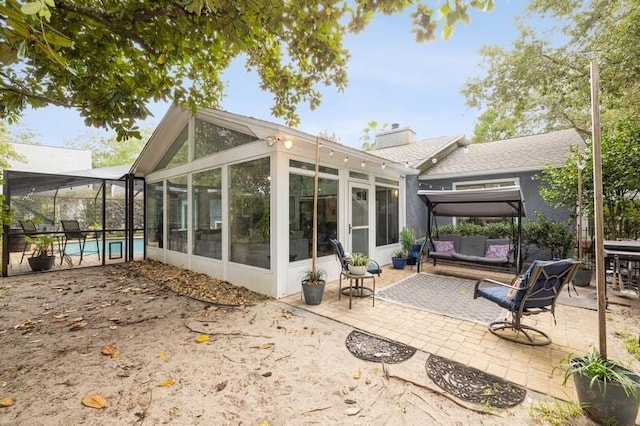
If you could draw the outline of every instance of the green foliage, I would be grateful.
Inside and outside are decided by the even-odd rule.
[[[630,238],[634,239],[640,237],[640,181],[635,174],[640,168],[640,116],[630,116],[620,120],[613,128],[604,129],[601,136],[604,227],[605,237],[609,239]],[[540,194],[547,203],[555,207],[575,208],[577,201],[578,172],[577,163],[580,155],[585,166],[581,173],[583,192],[583,209],[588,216],[592,217],[594,194],[593,187],[592,148],[579,153],[575,149],[561,169],[546,167],[540,177],[541,185]]]
[[[354,266],[367,266],[369,262],[369,257],[363,254],[355,253],[354,253],[349,256],[348,263]]]
[[[534,244],[540,248],[550,249],[552,258],[566,258],[573,246],[574,238],[574,233],[568,223],[553,220],[546,217],[540,212],[536,210],[535,215],[535,220],[527,222],[523,227],[523,238],[526,244]]]
[[[540,402],[535,405],[531,405],[529,409],[529,413],[532,418],[541,424],[562,425],[578,424],[577,419],[582,417],[583,413],[580,404],[574,403],[562,403],[555,401],[550,403]]]
[[[104,137],[100,136],[95,133],[89,133],[81,135],[70,141],[65,141],[65,145],[75,148],[82,149],[91,150],[92,154],[92,168],[98,168],[123,165],[130,165],[134,163],[149,137],[153,134],[151,129],[142,129],[140,138],[133,137],[120,142],[115,134]]]
[[[35,249],[33,257],[47,257],[52,255],[52,245],[56,240],[55,236],[43,234],[45,235],[31,236],[25,236],[27,243],[34,245]]]
[[[321,103],[318,85],[333,86],[340,91],[348,85],[347,66],[349,54],[342,44],[346,33],[362,31],[377,14],[392,15],[413,6],[413,30],[417,41],[432,40],[438,24],[442,23],[444,39],[450,37],[457,22],[469,22],[468,7],[491,12],[495,0],[460,0],[440,6],[437,17],[424,1],[398,0],[370,1],[366,0],[306,1],[303,8],[298,1],[275,2],[268,0],[217,2],[213,0],[194,0],[183,2],[143,2],[135,0],[107,1],[41,0],[26,2],[11,0],[0,4],[0,60],[4,64],[0,79],[0,117],[14,121],[29,106],[36,108],[50,104],[77,109],[87,125],[114,129],[120,138],[141,137],[135,122],[149,116],[150,112],[146,106],[151,101],[171,101],[194,110],[198,107],[218,107],[224,94],[224,73],[236,59],[244,59],[247,70],[257,72],[260,88],[273,94],[272,115],[285,119],[288,125],[297,126],[299,118],[295,111],[299,104],[305,103],[313,110]]]
[[[637,399],[639,398],[638,388],[634,380],[632,380],[621,366],[614,362],[601,356],[593,346],[587,354],[579,357],[575,357],[571,354],[563,360],[559,367],[565,371],[563,385],[567,383],[568,379],[575,374],[581,374],[592,379],[589,384],[593,387],[596,382],[602,382],[605,386],[609,382],[616,382],[622,386],[628,396],[632,396]]]
[[[399,258],[397,259],[406,258],[407,256],[407,252],[403,249],[398,249],[392,253],[392,258]]]
[[[301,278],[303,282],[314,285],[315,284],[319,284],[324,281],[326,274],[324,270],[320,269],[311,269],[304,272]]]
[[[623,342],[628,353],[634,357],[635,359],[640,360],[640,339],[637,335],[633,335],[629,330],[625,329],[623,330],[615,332],[615,336],[623,340]]]
[[[367,151],[376,149],[376,143],[375,138],[376,134],[386,130],[388,126],[388,123],[379,124],[376,120],[371,120],[363,130],[363,135],[359,138],[362,142],[361,150]]]
[[[512,234],[512,226],[510,222],[506,221],[501,221],[499,222],[490,222],[483,225],[479,224],[469,223],[466,222],[460,223],[455,227],[452,225],[444,225],[438,227],[438,234],[453,234],[465,236],[479,235],[489,238],[511,238]]]
[[[507,50],[493,45],[482,49],[484,75],[468,80],[463,91],[468,106],[482,110],[494,116],[487,118],[487,123],[508,123],[508,129],[522,135],[570,127],[575,128],[587,136],[591,130],[589,66],[592,59],[597,59],[600,65],[601,95],[601,121],[606,128],[624,115],[640,113],[640,69],[636,66],[640,61],[640,48],[637,31],[640,26],[640,3],[636,0],[605,1],[597,0],[580,1],[570,0],[536,0],[528,3],[531,21],[537,23],[541,19],[552,24],[543,32],[530,27],[524,19],[520,25],[520,35]],[[484,140],[498,136],[499,132],[480,127],[472,140]]]
[[[406,227],[404,227],[401,231],[399,237],[402,248],[403,249],[405,253],[407,253],[411,252],[411,245],[415,242],[415,238],[412,230]]]

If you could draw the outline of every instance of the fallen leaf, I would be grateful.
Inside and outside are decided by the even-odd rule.
[[[264,377],[270,377],[272,376],[272,372],[266,372],[261,375]]]
[[[268,349],[272,348],[275,344],[273,343],[265,343],[258,346],[259,349]]]
[[[361,372],[362,371],[358,370],[354,373],[353,378],[356,379],[360,379],[361,377]]]
[[[196,338],[196,342],[198,343],[202,343],[206,342],[210,340],[210,338],[209,336],[205,334],[201,334]]]
[[[266,419],[265,421],[264,419],[259,421],[258,426],[270,426],[270,424]]]
[[[293,317],[293,314],[289,311],[283,311],[282,313],[282,317],[286,318],[284,319],[289,319]]]
[[[164,358],[166,354],[165,352],[160,352],[159,354],[158,352],[157,358]]]
[[[8,407],[13,405],[14,403],[13,399],[9,397],[5,397],[5,398],[0,399],[0,407]]]
[[[113,346],[111,345],[106,345],[101,349],[102,354],[107,355],[111,355],[118,350]]]
[[[164,381],[159,384],[158,387],[169,387],[175,384],[175,382],[173,378],[172,378]]]
[[[106,407],[107,403],[107,400],[102,396],[98,394],[93,394],[95,395],[91,395],[85,396],[82,400],[82,404],[88,407],[95,408],[102,408]]]
[[[226,388],[228,381],[224,381],[216,385],[216,391],[221,391]]]
[[[82,322],[77,322],[72,325],[69,329],[69,331],[76,331],[80,330],[84,328],[88,325],[88,323],[84,321],[80,321]]]
[[[347,404],[351,405],[356,404],[356,400],[347,398],[347,399],[344,400],[345,404]]]

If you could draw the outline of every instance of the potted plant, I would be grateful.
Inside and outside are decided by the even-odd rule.
[[[369,257],[363,254],[354,253],[349,256],[348,264],[349,272],[355,275],[364,275],[367,271],[367,266],[369,262]]]
[[[302,286],[305,303],[308,305],[317,305],[321,303],[323,296],[325,284],[325,272],[320,269],[311,269],[304,272],[302,279]]]
[[[54,236],[48,235],[39,235],[37,236],[26,236],[26,242],[35,246],[32,256],[28,258],[29,265],[33,271],[41,271],[50,270],[53,266],[56,257],[53,254],[53,244],[56,239]]]
[[[406,256],[408,256],[406,263],[410,265],[415,265],[417,260],[417,255],[415,258],[413,255],[413,246],[415,243],[415,238],[411,229],[404,227],[400,233],[400,240],[401,246]],[[418,252],[420,249],[418,247]]]
[[[580,405],[587,416],[599,424],[634,425],[638,411],[640,399],[640,377],[634,373],[618,364],[603,357],[593,347],[586,355],[577,357],[570,355],[559,366],[565,370],[563,385],[567,383],[569,377],[573,377]]]
[[[394,269],[403,269],[406,265],[407,261],[407,257],[406,252],[402,249],[400,249],[395,251],[392,255],[392,264]]]

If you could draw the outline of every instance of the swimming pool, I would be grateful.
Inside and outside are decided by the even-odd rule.
[[[105,241],[107,256],[112,256],[119,257],[120,255],[124,256],[125,244],[125,238],[107,238]],[[69,242],[66,247],[65,252],[68,256],[80,256],[79,243]],[[142,255],[144,252],[144,238],[134,238],[133,251],[134,255]],[[84,252],[84,256],[96,253],[96,244],[94,239],[90,239],[88,238],[85,245]],[[98,238],[100,253],[102,253],[102,240]]]

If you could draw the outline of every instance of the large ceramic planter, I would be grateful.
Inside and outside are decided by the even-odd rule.
[[[55,256],[49,256],[45,257],[29,257],[28,260],[30,266],[33,271],[43,271],[50,270],[53,266],[55,260]]]
[[[576,273],[573,280],[573,284],[576,286],[581,287],[585,287],[590,285],[593,273],[593,271],[588,269],[581,269],[576,272]]]
[[[573,377],[578,396],[578,400],[582,408],[586,415],[597,423],[602,425],[609,424],[615,424],[620,426],[635,425],[635,421],[637,416],[639,405],[639,401],[631,395],[627,395],[623,387],[618,382],[609,382],[605,385],[601,380],[597,380],[591,383],[592,378],[576,372]],[[631,374],[631,378],[640,386],[640,379],[637,375]],[[621,366],[620,370],[625,370]]]
[[[348,267],[349,272],[354,275],[363,275],[367,272],[367,268],[365,265],[361,266],[356,266],[349,264]]]
[[[304,300],[307,305],[319,305],[322,301],[325,285],[325,281],[323,280],[316,283],[312,284],[305,280],[306,281],[302,281],[302,285]]]
[[[405,266],[407,262],[407,260],[406,258],[402,258],[392,257],[392,264],[394,269],[404,269]]]

